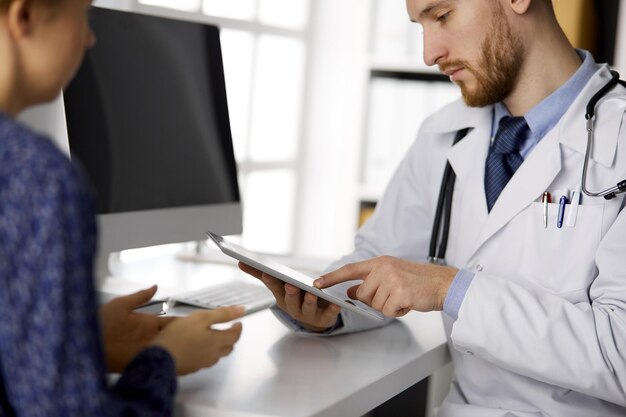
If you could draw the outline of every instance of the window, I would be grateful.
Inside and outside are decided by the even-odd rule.
[[[243,243],[252,249],[286,255],[293,246],[293,227],[298,170],[296,162],[299,154],[306,50],[306,33],[309,17],[309,0],[138,0],[139,5],[173,9],[176,16],[181,12],[192,14],[220,27],[228,101],[235,154],[238,164],[240,188],[244,213]]]

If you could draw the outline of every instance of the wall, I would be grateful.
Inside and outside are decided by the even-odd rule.
[[[330,258],[335,258],[351,250],[354,233],[357,224],[356,187],[358,180],[358,162],[360,158],[368,72],[367,50],[370,16],[370,2],[361,0],[316,0],[312,2],[307,79],[304,110],[304,131],[300,164],[300,178],[294,251],[297,255]]]

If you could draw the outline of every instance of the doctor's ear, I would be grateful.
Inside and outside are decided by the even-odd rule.
[[[511,9],[515,14],[522,15],[528,12],[532,3],[535,2],[539,2],[546,1],[551,2],[551,0],[505,0],[505,2]]]

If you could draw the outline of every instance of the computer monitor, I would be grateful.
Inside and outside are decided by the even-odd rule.
[[[160,244],[204,240],[207,229],[225,234],[239,234],[242,229],[242,216],[227,104],[218,27],[203,24],[99,8],[94,8],[91,21],[97,42],[88,52],[74,79],[64,92],[63,98],[71,156],[80,161],[95,187],[98,197],[99,248],[100,260],[111,252]]]

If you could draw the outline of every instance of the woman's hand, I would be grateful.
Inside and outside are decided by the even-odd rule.
[[[159,317],[154,315],[135,312],[134,309],[148,302],[156,294],[157,286],[152,287],[126,296],[118,297],[107,303],[102,305],[99,310],[104,348],[108,371],[118,373],[123,371],[126,366],[136,355],[147,347],[159,333],[163,329],[176,318],[170,317]]]
[[[210,310],[199,310],[186,317],[182,317],[169,325],[159,333],[152,343],[152,345],[160,346],[170,352],[175,361],[177,373],[182,375],[194,372],[200,369],[214,365],[220,358],[231,353],[235,342],[239,339],[242,328],[241,323],[233,324],[228,330],[219,330],[211,328],[212,324],[228,322],[242,316],[244,312],[243,307],[233,306]]]

